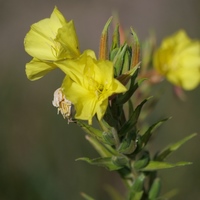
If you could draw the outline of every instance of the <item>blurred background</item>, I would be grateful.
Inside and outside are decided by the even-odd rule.
[[[119,15],[122,26],[127,30],[131,25],[138,34],[141,41],[145,40],[148,36],[150,31],[155,30],[158,45],[162,38],[171,34],[181,28],[185,29],[191,38],[200,38],[200,0],[150,0],[69,0],[0,0],[0,42],[1,46],[0,61],[0,152],[0,200],[81,200],[80,192],[85,192],[98,199],[109,199],[105,190],[107,183],[115,186],[123,193],[123,186],[117,174],[108,172],[104,169],[89,165],[75,159],[81,157],[95,157],[96,153],[90,146],[81,130],[73,124],[68,125],[61,115],[57,115],[57,111],[52,105],[53,92],[59,87],[64,75],[59,71],[54,71],[38,81],[32,82],[27,79],[25,73],[25,65],[32,58],[24,52],[23,41],[25,35],[29,30],[31,24],[49,16],[56,5],[68,20],[74,19],[81,49],[93,49],[98,53],[99,38],[103,27],[108,18],[116,11]],[[162,126],[159,133],[152,142],[152,149],[155,151],[194,132],[200,132],[200,87],[187,93],[187,102],[180,102],[173,95],[170,83],[165,83],[166,90],[155,110],[149,118],[152,123],[163,117],[173,116],[173,118]],[[168,160],[172,161],[191,161],[194,165],[173,169],[160,171],[163,186],[162,193],[175,189],[179,191],[174,200],[199,199],[200,193],[200,152],[199,136],[187,143]]]

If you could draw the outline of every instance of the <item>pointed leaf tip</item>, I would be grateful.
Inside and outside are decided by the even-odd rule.
[[[112,16],[111,16],[106,23],[103,29],[100,40],[99,55],[99,59],[105,59],[103,60],[107,59],[108,55],[108,29],[111,22],[113,18]]]

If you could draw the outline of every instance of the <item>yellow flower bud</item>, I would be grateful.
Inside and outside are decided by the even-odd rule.
[[[186,90],[191,90],[198,86],[200,82],[200,41],[191,40],[187,35],[184,30],[181,30],[169,37],[164,39],[161,44],[160,48],[158,48],[154,54],[153,59],[153,64],[156,70],[162,75],[166,77],[168,81],[177,86],[181,87]]]

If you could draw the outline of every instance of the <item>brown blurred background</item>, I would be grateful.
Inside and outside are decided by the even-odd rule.
[[[74,159],[84,156],[93,157],[97,155],[87,142],[79,128],[72,124],[68,125],[61,115],[57,116],[56,110],[51,104],[54,90],[60,86],[63,76],[62,72],[56,71],[49,74],[39,81],[33,82],[27,80],[24,69],[26,63],[32,58],[25,53],[23,45],[24,36],[29,31],[30,25],[44,18],[49,17],[55,5],[57,6],[68,20],[74,19],[80,43],[81,50],[91,48],[98,52],[99,37],[103,27],[108,18],[116,11],[119,15],[122,24],[124,28],[134,27],[141,41],[145,39],[151,30],[155,31],[159,43],[162,38],[182,28],[186,30],[191,37],[200,39],[200,0],[194,0],[139,0],[45,0],[0,0],[0,40],[1,48],[0,59],[1,63],[0,82],[0,200],[81,200],[80,192],[85,192],[98,199],[109,199],[104,189],[106,184],[113,184],[122,192],[123,187],[116,173],[109,173],[103,169],[92,166]],[[150,121],[154,122],[162,117],[173,116],[173,118],[162,127],[159,134],[152,142],[152,149],[156,151],[169,143],[174,142],[194,132],[200,132],[200,87],[187,93],[187,101],[183,103],[174,98],[170,84],[166,82],[166,90],[154,113],[149,117]],[[200,149],[199,136],[186,144],[171,157],[169,161],[192,161],[193,165],[186,167],[160,171],[163,182],[162,193],[177,188],[179,192],[174,200],[200,199]]]

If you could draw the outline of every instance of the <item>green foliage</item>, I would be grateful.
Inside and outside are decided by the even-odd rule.
[[[181,162],[175,163],[171,164],[173,163],[164,162],[154,161],[150,161],[148,165],[144,168],[140,169],[142,171],[153,171],[163,169],[173,168],[176,167],[188,165],[193,164],[190,162]]]
[[[130,193],[128,199],[129,200],[141,200],[142,198],[142,196],[144,192],[144,184],[145,176],[144,174],[140,174],[135,180],[131,186],[130,189]]]
[[[118,24],[114,31],[112,39],[112,43],[109,54],[110,61],[113,61],[115,72],[114,76],[125,85],[127,85],[128,89],[124,94],[115,95],[110,98],[108,108],[103,119],[99,121],[100,129],[97,129],[78,120],[77,123],[89,136],[85,137],[99,154],[101,156],[93,159],[85,157],[76,160],[81,160],[93,165],[104,167],[110,171],[117,171],[120,175],[127,185],[128,194],[127,199],[130,200],[158,200],[163,198],[160,195],[161,182],[156,173],[159,170],[183,166],[191,164],[191,162],[183,162],[171,163],[164,160],[173,152],[174,152],[186,142],[197,135],[193,134],[171,145],[160,151],[155,155],[151,155],[151,153],[148,149],[148,144],[153,133],[165,122],[171,118],[166,118],[155,123],[147,127],[146,131],[143,131],[145,122],[141,115],[145,116],[148,114],[144,107],[151,97],[146,97],[150,90],[140,90],[141,87],[145,78],[138,78],[140,73],[140,46],[138,36],[131,27],[131,33],[133,42],[130,46],[128,43],[121,44],[120,39],[120,30]],[[101,41],[103,43],[101,51],[101,56],[105,54],[108,42],[107,39],[108,29],[111,21],[109,19],[103,31]],[[85,194],[84,198],[89,200],[93,199]],[[149,105],[154,106],[155,102]],[[142,125],[142,131],[139,129]]]
[[[161,186],[161,182],[159,178],[156,178],[153,183],[150,189],[148,196],[148,200],[155,200],[159,195]]]
[[[178,149],[186,142],[196,136],[198,135],[195,133],[194,133],[190,135],[175,143],[170,145],[163,150],[159,152],[156,156],[155,160],[161,161],[163,160],[172,153]]]

